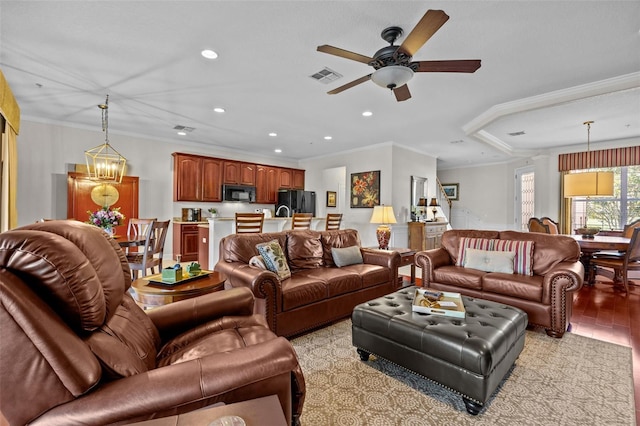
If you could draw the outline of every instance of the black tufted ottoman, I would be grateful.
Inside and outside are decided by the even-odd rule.
[[[528,320],[525,312],[517,308],[494,302],[462,296],[466,312],[466,318],[457,318],[413,312],[411,306],[416,287],[409,287],[356,306],[352,314],[352,341],[363,361],[367,361],[370,353],[386,359],[461,394],[469,414],[477,415],[513,364],[524,347],[525,335]]]

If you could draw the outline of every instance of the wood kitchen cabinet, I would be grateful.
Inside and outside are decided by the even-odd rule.
[[[303,170],[296,169],[292,169],[293,179],[293,189],[295,189],[304,190],[305,186],[305,171]]]
[[[293,174],[291,169],[280,168],[278,172],[278,189],[293,189]]]
[[[258,165],[256,169],[256,203],[263,204],[275,204],[277,201],[277,192],[278,188],[277,184],[278,174],[278,168],[269,166]]]
[[[173,197],[174,201],[194,201],[217,202],[222,201],[221,184],[222,160],[219,159],[187,154],[174,153],[174,176],[173,180],[174,186],[174,193]]]
[[[199,240],[198,233],[198,223],[183,223],[173,223],[173,252],[174,260],[181,262],[185,262],[198,261]]]
[[[256,165],[248,163],[233,161],[225,161],[224,164],[223,178],[224,184],[231,184],[255,186],[256,184]]]

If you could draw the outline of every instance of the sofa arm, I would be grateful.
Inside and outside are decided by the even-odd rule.
[[[433,274],[434,270],[442,266],[450,265],[452,264],[452,260],[446,250],[442,248],[439,248],[430,250],[418,252],[415,256],[415,263],[417,267],[421,268],[422,274],[422,286],[428,287],[434,278]]]
[[[570,319],[572,299],[571,293],[577,291],[582,287],[584,278],[584,266],[580,261],[574,262],[562,262],[556,265],[549,271],[545,274],[543,282],[543,302],[551,306],[551,327],[547,330],[547,334],[553,337],[562,337],[568,326]]]
[[[282,287],[277,275],[271,271],[259,269],[240,262],[218,262],[215,267],[216,271],[223,273],[227,276],[226,287],[236,288],[241,287],[245,287],[251,290],[256,298],[260,299],[264,299],[265,307],[265,313],[270,329],[275,332],[276,328],[276,313],[281,312],[281,299]]]
[[[218,402],[230,403],[267,395],[255,395],[255,389],[249,394],[243,396],[242,387],[263,387],[265,392],[274,393],[268,384],[272,381],[289,385],[289,395],[304,394],[304,378],[298,375],[298,361],[292,346],[285,338],[281,337],[237,350],[209,355],[199,359],[163,367],[108,383],[80,398],[53,408],[34,421],[32,425],[71,424],[108,424],[153,418],[176,414],[189,411]],[[302,389],[290,389],[291,382]]]
[[[231,290],[212,293],[158,307],[146,312],[158,330],[163,341],[174,337],[183,331],[225,316],[247,316],[253,314],[254,304],[254,296],[249,289],[238,288]]]
[[[368,264],[372,264],[382,266],[389,269],[391,274],[391,282],[396,283],[398,279],[398,269],[400,265],[401,255],[395,251],[365,248],[361,248],[361,252],[363,259],[363,263]]]

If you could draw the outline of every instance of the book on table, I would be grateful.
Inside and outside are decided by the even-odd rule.
[[[412,305],[412,311],[415,312],[463,318],[466,314],[465,308],[460,293],[448,292],[429,289],[416,288],[416,291]]]

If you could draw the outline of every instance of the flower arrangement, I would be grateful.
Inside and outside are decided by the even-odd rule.
[[[122,224],[125,218],[125,216],[120,212],[120,208],[109,209],[107,206],[94,212],[90,211],[86,211],[89,213],[89,219],[88,223],[92,224],[101,228],[106,229],[114,227]]]

